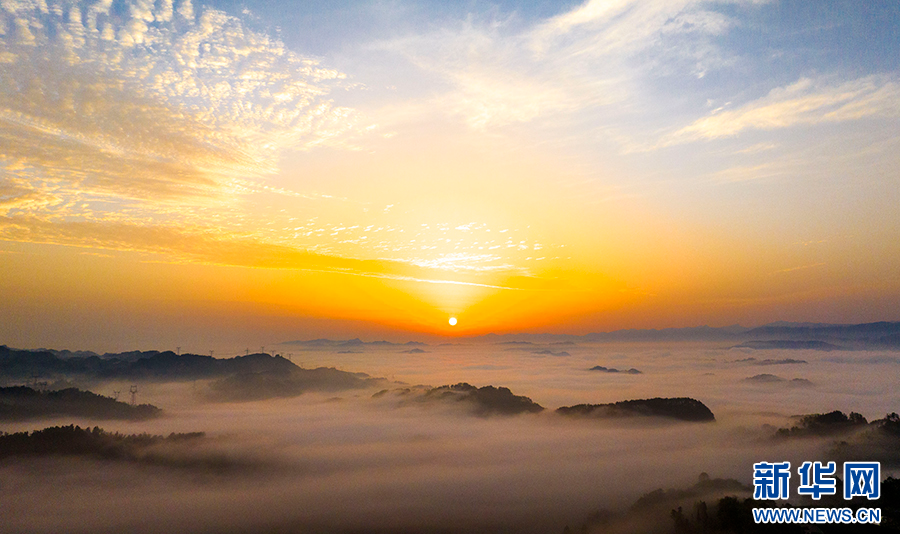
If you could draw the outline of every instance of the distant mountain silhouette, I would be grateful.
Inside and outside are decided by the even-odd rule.
[[[787,359],[767,359],[759,360],[753,357],[739,359],[733,362],[759,366],[776,365],[801,364],[807,364],[808,362],[804,360],[785,358]]]
[[[756,384],[787,384],[793,386],[812,386],[813,384],[808,379],[796,378],[789,380],[772,374],[764,373],[745,378],[741,381]]]
[[[278,345],[288,345],[296,347],[303,347],[312,349],[328,347],[340,347],[389,346],[427,346],[426,342],[410,341],[402,343],[396,343],[383,340],[366,342],[358,338],[347,340],[334,340],[321,338],[312,340],[296,340],[283,342]]]
[[[58,416],[70,416],[97,419],[143,420],[158,417],[163,411],[149,404],[143,404],[134,406],[87,391],[71,388],[55,391],[42,392],[28,387],[19,386],[0,388],[0,420],[10,421],[17,420],[25,420]]]
[[[561,357],[570,356],[570,352],[562,351],[554,353],[553,351],[546,349],[542,349],[544,350],[531,351],[531,354],[556,356]]]
[[[808,340],[758,340],[760,341],[751,340],[735,346],[731,348],[748,348],[760,350],[774,349],[799,350],[819,350],[824,351],[841,350],[845,350],[844,348],[833,344],[822,341]]]
[[[480,341],[498,344],[572,342],[570,343],[587,342],[655,341],[690,341],[709,340],[714,341],[733,340],[751,329],[736,325],[725,327],[713,327],[705,326],[682,328],[652,329],[631,329],[608,332],[599,332],[582,335],[558,334],[488,334],[471,340]]]
[[[824,341],[846,349],[883,348],[900,348],[900,322],[882,322],[848,325],[841,325],[817,323],[793,323],[778,321],[758,328],[748,328],[737,325],[722,327],[699,326],[695,327],[656,329],[632,329],[591,333],[583,335],[555,334],[488,334],[470,340],[498,344],[569,342],[633,342],[676,341],[728,341],[735,342],[761,340]]]
[[[859,324],[837,324],[776,321],[760,327],[749,328],[738,325],[719,327],[702,326],[678,328],[650,329],[627,329],[608,332],[595,332],[582,335],[517,333],[513,334],[489,334],[467,339],[471,341],[501,345],[558,344],[575,344],[579,342],[643,342],[666,341],[720,341],[724,342],[765,341],[820,341],[830,343],[836,347],[830,350],[876,348],[900,348],[900,322],[879,322]],[[324,339],[290,341],[281,344],[313,349],[330,346],[373,345],[399,345],[385,341],[365,342],[358,339],[344,341]],[[794,348],[770,346],[765,348]]]
[[[654,398],[624,401],[608,404],[583,404],[559,408],[555,411],[561,415],[576,417],[611,418],[652,416],[669,418],[687,421],[714,421],[715,417],[708,407],[701,402],[691,398]]]
[[[0,376],[15,379],[30,379],[36,375],[44,378],[67,377],[81,377],[95,379],[116,379],[172,381],[205,379],[221,377],[237,373],[260,372],[283,373],[299,368],[285,358],[261,353],[224,359],[203,355],[151,351],[140,353],[122,353],[129,356],[125,359],[107,355],[103,357],[95,356],[62,358],[49,351],[14,350],[0,344]],[[131,359],[138,354],[142,354],[138,359]]]
[[[814,384],[805,378],[794,378],[790,380],[779,376],[767,373],[757,375],[753,375],[740,381],[752,384],[783,384],[793,386],[810,386]]]
[[[787,380],[772,374],[759,374],[743,379],[744,382],[763,383],[777,383],[784,382]]]
[[[900,348],[900,333],[891,334],[879,337],[874,341],[873,345],[879,345],[890,348]]]
[[[900,332],[900,322],[882,322],[836,325],[832,324],[796,325],[782,325],[774,323],[749,330],[746,334],[752,337],[783,337],[789,339],[800,337],[808,339],[843,338],[849,339],[870,338],[875,338]]]
[[[627,370],[621,370],[614,368],[609,368],[602,366],[597,365],[589,369],[591,371],[596,371],[608,373],[613,373],[636,374],[642,374],[642,372],[634,368],[631,368]]]

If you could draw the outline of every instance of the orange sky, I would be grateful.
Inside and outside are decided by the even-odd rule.
[[[859,54],[856,63],[810,53],[807,44],[780,32],[770,7],[748,3],[727,14],[701,2],[587,3],[539,13],[512,5],[495,12],[441,14],[441,22],[409,21],[381,6],[397,24],[344,30],[331,13],[304,13],[345,33],[340,46],[327,38],[308,42],[301,28],[267,31],[265,4],[234,13],[185,0],[171,4],[134,2],[127,14],[91,1],[66,10],[9,1],[0,11],[0,193],[0,344],[97,349],[162,348],[171,344],[264,343],[319,337],[431,338],[522,331],[580,333],[618,329],[766,323],[781,320],[849,323],[900,319],[900,220],[895,206],[900,205],[900,85],[896,55],[867,56],[885,28],[873,27],[870,36],[816,34],[825,50],[836,41],[844,54]],[[797,63],[783,63],[742,30],[765,20]]]

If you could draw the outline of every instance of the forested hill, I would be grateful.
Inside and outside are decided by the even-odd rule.
[[[138,357],[132,352],[121,358],[114,355],[62,357],[52,351],[41,350],[35,351],[13,349],[0,344],[0,377],[7,379],[26,380],[36,376],[43,378],[64,377],[81,377],[101,379],[158,380],[190,380],[221,377],[241,373],[289,373],[299,368],[284,357],[259,353],[225,359],[218,359],[211,356],[192,354],[177,354],[171,351],[142,353],[146,356]]]
[[[148,404],[132,405],[90,392],[72,388],[45,392],[22,386],[0,388],[0,421],[16,421],[58,416],[70,416],[99,419],[142,420],[159,416],[163,410]]]

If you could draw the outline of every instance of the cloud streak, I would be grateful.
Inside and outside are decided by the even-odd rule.
[[[314,253],[229,233],[224,231],[212,232],[207,229],[189,229],[156,225],[138,225],[125,222],[49,221],[34,217],[0,217],[0,239],[22,242],[41,243],[166,255],[178,261],[234,266],[285,269],[313,272],[331,273],[416,283],[469,286],[505,290],[521,290],[525,288],[480,282],[479,273],[467,272],[466,280],[450,279],[435,266],[417,265],[387,259],[377,260],[361,260]]]
[[[842,83],[830,84],[825,81],[803,78],[787,86],[774,89],[764,97],[750,102],[734,110],[717,111],[675,132],[663,141],[664,146],[702,140],[733,137],[749,130],[773,130],[798,126],[850,121],[871,117],[900,118],[900,86],[894,79],[884,76],[869,76]]]
[[[447,110],[472,128],[483,129],[542,120],[556,122],[563,116],[572,121],[574,114],[590,113],[592,118],[611,126],[621,111],[609,106],[635,106],[639,79],[648,75],[659,76],[677,69],[701,78],[708,71],[731,63],[722,50],[712,44],[712,39],[726,32],[736,22],[704,3],[696,0],[669,2],[603,1],[591,0],[571,10],[524,28],[517,27],[515,17],[485,21],[468,20],[456,28],[452,27],[383,44],[385,49],[402,55],[418,67],[449,83],[450,89],[435,98],[442,104],[439,109]],[[421,105],[419,111],[434,109]]]

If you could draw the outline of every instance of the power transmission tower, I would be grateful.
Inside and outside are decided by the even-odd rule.
[[[132,406],[136,405],[136,394],[138,390],[138,389],[136,385],[131,385],[130,387],[131,399],[131,404]]]
[[[117,401],[119,397],[121,391],[115,390],[113,392],[113,399]]]
[[[176,355],[180,355],[180,351],[181,347],[179,346],[177,346],[176,349]]]

